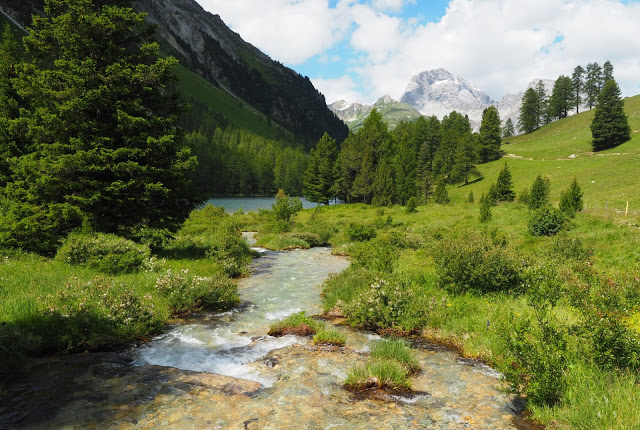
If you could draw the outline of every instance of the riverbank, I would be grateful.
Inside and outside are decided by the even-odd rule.
[[[640,398],[635,368],[640,351],[638,340],[638,317],[640,285],[638,274],[640,239],[637,228],[581,212],[559,236],[533,237],[528,230],[529,209],[518,203],[501,204],[492,208],[493,216],[488,224],[479,223],[479,205],[467,203],[453,206],[427,205],[410,214],[403,207],[379,208],[363,205],[342,205],[305,211],[298,216],[290,232],[276,234],[285,243],[293,237],[329,232],[334,252],[350,256],[353,264],[348,270],[326,282],[323,297],[325,310],[340,311],[352,325],[385,333],[418,333],[431,340],[458,348],[464,356],[478,358],[497,367],[505,374],[513,389],[530,399],[527,406],[535,419],[551,428],[632,428],[640,426],[640,414],[635,406]],[[244,223],[259,230],[258,244],[263,237],[276,244],[274,234],[258,216],[245,216]]]

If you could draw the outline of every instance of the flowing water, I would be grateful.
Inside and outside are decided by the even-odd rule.
[[[240,281],[239,291],[244,304],[231,312],[197,316],[180,322],[152,341],[123,353],[86,354],[45,360],[31,370],[28,376],[11,386],[0,409],[0,428],[104,428],[133,429],[145,428],[206,429],[359,429],[363,428],[496,429],[512,428],[519,409],[511,397],[501,392],[499,375],[490,368],[460,358],[453,352],[436,348],[415,349],[423,370],[411,381],[417,395],[405,397],[380,394],[357,396],[344,390],[341,385],[351,367],[366,360],[369,346],[375,335],[343,327],[347,335],[347,348],[315,347],[308,339],[291,336],[275,338],[266,335],[270,324],[301,309],[312,315],[321,312],[321,284],[328,274],[342,271],[349,264],[345,259],[331,255],[328,248],[316,248],[307,251],[267,252],[253,263],[251,276]]]

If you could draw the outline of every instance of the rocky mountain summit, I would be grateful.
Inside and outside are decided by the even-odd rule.
[[[498,110],[503,123],[510,119],[517,124],[524,91],[514,94],[507,94],[498,101],[493,100],[490,96],[466,80],[456,76],[442,68],[421,72],[412,78],[405,91],[398,102],[386,96],[378,100],[375,105],[368,106],[357,102],[352,104],[342,101],[331,104],[329,108],[353,130],[355,125],[362,122],[368,113],[375,107],[385,105],[384,100],[388,103],[395,103],[403,108],[407,114],[404,119],[414,119],[421,115],[429,116],[434,115],[440,119],[454,110],[469,117],[472,126],[475,130],[479,129],[483,111],[490,106],[495,106]],[[554,85],[554,80],[542,79],[547,95],[550,96]],[[537,79],[528,84],[527,88],[535,88],[541,79]],[[393,126],[383,112],[383,117],[389,121],[392,128]]]

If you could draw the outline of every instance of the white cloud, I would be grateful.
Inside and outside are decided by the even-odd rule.
[[[555,78],[562,74],[570,74],[576,65],[611,60],[615,68],[614,74],[625,96],[640,93],[640,38],[636,37],[640,13],[640,6],[637,2],[626,5],[614,0],[539,0],[532,2],[517,0],[452,0],[441,20],[420,25],[415,19],[388,15],[401,10],[406,1],[400,0],[341,0],[335,8],[330,8],[328,0],[199,0],[205,8],[218,14],[247,40],[278,60],[295,66],[314,56],[324,54],[339,42],[347,40],[354,52],[349,59],[345,52],[340,52],[343,77],[333,80],[311,78],[329,102],[341,99],[372,102],[384,93],[399,98],[412,76],[425,70],[442,67],[469,81],[496,99],[509,92],[523,91],[534,78]],[[364,87],[367,93],[359,92]]]

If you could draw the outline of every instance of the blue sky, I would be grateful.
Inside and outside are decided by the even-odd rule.
[[[610,60],[615,68],[614,74],[625,96],[640,94],[640,39],[636,35],[640,20],[640,0],[538,0],[530,2],[519,0],[197,0],[205,9],[220,15],[225,22],[245,39],[272,57],[311,79],[330,103],[340,99],[370,103],[387,94],[399,99],[413,76],[425,70],[441,67],[470,82],[497,100],[506,94],[523,91],[534,78],[555,79],[562,74],[569,75],[576,65]]]

